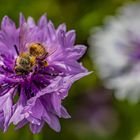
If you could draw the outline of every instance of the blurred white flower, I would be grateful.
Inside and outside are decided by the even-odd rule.
[[[101,78],[104,82],[105,86],[110,89],[115,89],[116,93],[116,97],[120,99],[124,99],[126,98],[133,102],[137,102],[140,97],[140,2],[135,2],[137,3],[130,3],[124,6],[118,10],[118,13],[116,17],[109,17],[105,20],[105,24],[103,28],[97,28],[96,30],[94,29],[91,37],[89,41],[89,42],[91,46],[91,55],[93,59],[93,61],[95,61],[97,65],[97,69]]]

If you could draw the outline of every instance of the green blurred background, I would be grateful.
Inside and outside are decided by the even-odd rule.
[[[65,140],[128,140],[140,140],[140,103],[136,104],[131,104],[126,101],[119,101],[115,99],[113,95],[113,91],[110,91],[104,88],[96,70],[96,65],[91,60],[88,54],[89,46],[87,52],[81,60],[86,68],[87,67],[90,71],[94,71],[92,74],[76,82],[72,87],[67,98],[63,103],[65,105],[72,117],[71,119],[67,120],[60,120],[61,122],[62,129],[60,133],[57,133],[52,130],[46,125],[39,134],[35,135],[32,134],[27,126],[19,130],[15,131],[14,126],[10,126],[9,130],[6,133],[0,132],[0,140]],[[133,0],[0,0],[0,20],[4,15],[8,15],[11,18],[18,24],[18,20],[19,12],[22,12],[26,17],[31,16],[37,21],[42,14],[47,13],[48,18],[52,20],[56,27],[61,23],[66,22],[68,29],[75,29],[77,34],[77,43],[81,43],[87,45],[87,41],[89,37],[91,29],[94,27],[102,25],[105,17],[109,15],[114,15],[117,8],[122,5]]]

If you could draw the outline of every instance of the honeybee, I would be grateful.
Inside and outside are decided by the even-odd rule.
[[[18,58],[16,59],[15,72],[19,75],[24,75],[30,73],[28,72],[32,72],[33,68],[34,67],[39,64],[42,66],[46,66],[44,67],[48,66],[48,64],[46,60],[45,61],[46,56],[47,58],[48,52],[47,53],[43,45],[39,43],[33,43],[28,47],[28,51],[23,53],[19,54]]]

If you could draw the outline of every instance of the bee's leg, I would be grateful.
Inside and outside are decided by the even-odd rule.
[[[45,60],[43,61],[42,62],[44,67],[47,67],[49,65],[47,61]]]

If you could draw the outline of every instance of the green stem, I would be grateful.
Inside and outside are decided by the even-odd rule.
[[[33,140],[41,140],[39,136],[39,134],[34,134],[33,136]]]

